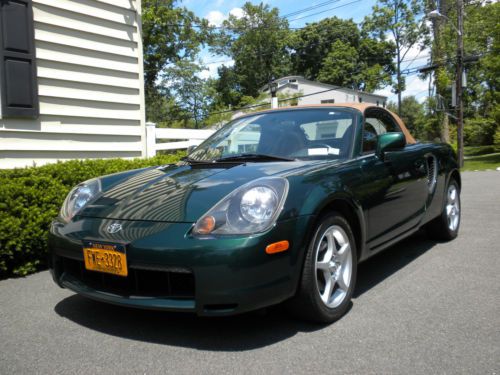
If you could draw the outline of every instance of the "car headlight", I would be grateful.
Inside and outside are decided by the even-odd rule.
[[[285,178],[265,177],[242,186],[232,192],[213,207],[196,222],[193,231],[193,235],[212,235],[217,234],[221,235],[250,234],[262,232],[267,230],[273,226],[283,207],[288,190],[288,182]]]
[[[83,182],[72,189],[66,198],[60,211],[60,216],[66,221],[70,220],[91,200],[101,191],[101,185],[99,179],[94,179]]]

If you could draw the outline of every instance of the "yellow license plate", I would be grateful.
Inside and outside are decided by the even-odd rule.
[[[127,260],[124,245],[107,244],[97,243],[89,241],[84,241],[84,246],[83,251],[85,267],[87,270],[108,273],[121,276],[128,276]]]

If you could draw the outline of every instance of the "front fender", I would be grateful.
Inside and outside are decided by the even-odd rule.
[[[356,238],[356,243],[358,247],[358,255],[364,254],[366,238],[366,221],[363,209],[360,202],[355,198],[355,194],[346,185],[337,182],[325,189],[325,186],[317,186],[308,193],[300,210],[300,215],[312,215],[319,219],[323,213],[330,211],[336,211],[341,213],[350,223],[354,234]],[[317,224],[317,220],[311,222],[308,232],[312,234]]]

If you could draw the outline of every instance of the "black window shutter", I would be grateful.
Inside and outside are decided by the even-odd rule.
[[[31,0],[0,0],[0,64],[1,80],[0,94],[2,101],[2,117],[37,117],[39,112],[38,91],[36,72],[32,2]]]

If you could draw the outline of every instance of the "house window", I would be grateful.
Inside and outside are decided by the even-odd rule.
[[[2,117],[38,117],[38,101],[35,59],[32,1],[28,0],[5,1],[0,0],[0,45],[0,87],[1,113]]]
[[[321,100],[321,104],[331,104],[335,103],[335,99],[327,99],[325,100]]]

